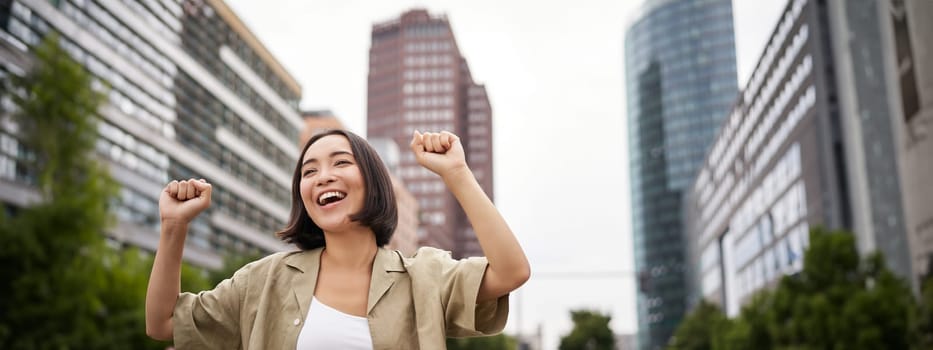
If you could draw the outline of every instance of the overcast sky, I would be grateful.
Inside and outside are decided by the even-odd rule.
[[[637,330],[633,280],[616,272],[633,270],[627,155],[623,44],[625,28],[642,0],[595,0],[501,1],[489,0],[359,0],[267,1],[227,0],[230,5],[303,87],[303,108],[330,108],[354,132],[366,135],[366,81],[371,24],[399,17],[402,12],[417,7],[448,16],[461,52],[466,57],[476,81],[486,84],[493,108],[496,203],[524,247],[532,265],[533,278],[513,296],[507,333],[544,331],[545,349],[553,349],[571,326],[569,310],[583,307],[612,314],[615,333],[631,333]],[[734,0],[734,7],[740,88],[752,70],[786,0]],[[560,272],[612,272],[570,279]]]

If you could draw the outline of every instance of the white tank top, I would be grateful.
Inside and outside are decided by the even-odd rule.
[[[297,344],[297,350],[324,350],[337,349],[360,350],[372,350],[373,346],[367,318],[347,314],[326,305],[313,297],[307,317],[298,337]]]

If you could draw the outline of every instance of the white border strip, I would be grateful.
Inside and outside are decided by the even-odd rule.
[[[233,193],[241,199],[251,202],[258,208],[282,221],[287,221],[289,209],[280,205],[259,191],[232,176],[215,164],[208,162],[194,152],[172,140],[167,139],[156,133],[151,132],[148,128],[140,124],[109,104],[100,109],[100,114],[113,123],[121,127],[137,138],[168,154],[172,160],[179,162],[193,171],[201,174],[212,182]]]
[[[106,234],[111,238],[117,241],[128,243],[134,246],[139,247],[149,252],[155,252],[158,248],[159,238],[160,232],[128,222],[118,221],[116,225],[107,230]],[[223,267],[223,260],[220,255],[213,251],[209,251],[186,241],[183,252],[183,260],[191,263],[195,265],[212,269],[219,269]]]
[[[21,1],[21,3],[42,16],[48,23],[56,28],[63,34],[76,43],[86,51],[96,56],[109,65],[111,69],[119,72],[127,80],[138,86],[141,91],[159,91],[155,96],[161,96],[162,92],[167,93],[171,92],[154,79],[104,44],[92,33],[74,23],[72,20],[50,5],[48,1]],[[172,121],[176,119],[174,106],[168,107],[166,101],[162,101],[159,97],[149,96],[149,101],[135,101],[136,103],[150,108],[152,113],[159,116],[164,120]],[[109,77],[102,77],[109,82]],[[155,102],[155,104],[147,103],[148,102]]]
[[[210,218],[210,222],[214,225],[220,228],[228,231],[235,236],[252,244],[268,251],[277,252],[290,250],[294,250],[294,248],[275,238],[271,234],[264,234],[254,229],[249,225],[233,218],[219,211],[215,211]]]
[[[253,127],[268,140],[279,148],[288,156],[297,159],[299,150],[295,146],[295,141],[282,134],[259,114],[227,88],[216,78],[180,48],[169,43],[151,28],[145,25],[145,20],[140,18],[123,4],[116,0],[98,0],[98,2],[110,11],[117,17],[123,19],[128,26],[166,56],[218,99]]]
[[[288,122],[297,129],[303,128],[300,115],[291,107],[262,79],[244,62],[237,56],[233,50],[226,46],[222,46],[219,51],[221,59],[225,63],[242,79],[255,91],[262,97]]]
[[[215,135],[219,143],[226,147],[239,156],[251,164],[287,189],[291,189],[291,176],[285,172],[272,162],[243,142],[235,135],[225,128],[221,127],[215,130]]]

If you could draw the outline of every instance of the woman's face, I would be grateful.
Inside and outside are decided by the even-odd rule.
[[[350,217],[362,209],[365,197],[365,188],[364,181],[355,157],[352,152],[348,139],[341,135],[328,135],[318,140],[308,148],[303,157],[301,169],[300,192],[301,198],[309,216],[316,225],[326,232],[340,231],[358,224],[351,221]]]

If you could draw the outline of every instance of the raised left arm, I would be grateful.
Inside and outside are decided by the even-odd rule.
[[[442,177],[448,187],[466,213],[488,262],[488,266],[481,284],[477,299],[477,303],[496,299],[509,293],[524,284],[530,278],[530,266],[522,248],[505,221],[478,183],[466,163],[463,148],[458,137],[448,132],[419,134],[416,130],[410,145],[419,163]]]

